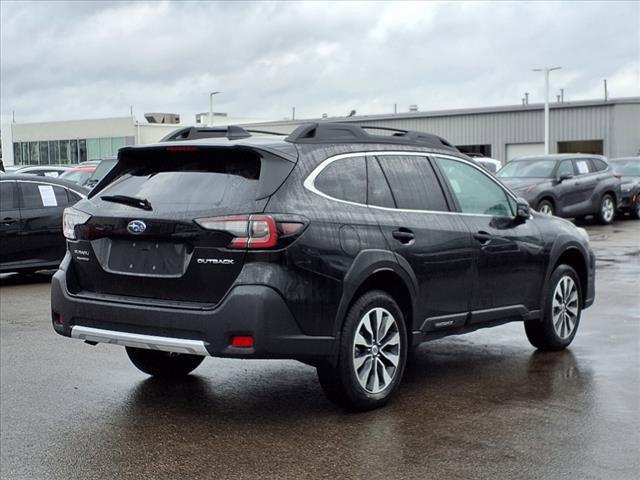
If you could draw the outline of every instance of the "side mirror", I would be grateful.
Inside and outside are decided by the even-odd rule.
[[[566,180],[573,178],[573,175],[571,174],[562,174],[558,179],[558,183],[562,183],[565,179]]]
[[[531,209],[529,204],[526,200],[522,198],[518,198],[516,201],[516,218],[520,219],[525,220],[529,219],[531,215]]]

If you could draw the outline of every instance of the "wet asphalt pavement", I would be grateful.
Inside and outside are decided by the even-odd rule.
[[[13,275],[0,277],[1,348],[0,373],[1,479],[183,479],[290,478],[443,479],[510,478],[640,479],[640,223],[628,220],[606,227],[587,225],[598,260],[596,304],[583,313],[579,333],[568,351],[538,354],[528,343],[521,324],[512,324],[422,345],[395,399],[386,408],[363,414],[346,414],[324,398],[313,368],[291,361],[248,361],[209,359],[188,379],[170,385],[148,378],[131,366],[122,347],[103,345],[94,347],[54,334],[49,321],[49,277],[43,274],[26,278]]]

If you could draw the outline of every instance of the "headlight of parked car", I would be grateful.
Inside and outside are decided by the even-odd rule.
[[[87,222],[92,216],[79,210],[69,207],[64,210],[63,217],[63,233],[66,238],[70,240],[76,240],[75,228],[77,225],[81,225]]]

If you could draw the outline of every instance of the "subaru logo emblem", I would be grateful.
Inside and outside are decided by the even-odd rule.
[[[143,233],[146,229],[146,225],[143,221],[137,220],[133,220],[128,223],[127,227],[127,231],[132,234],[137,235]]]

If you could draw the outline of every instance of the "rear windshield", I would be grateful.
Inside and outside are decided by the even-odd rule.
[[[522,160],[512,161],[508,163],[498,172],[497,176],[504,178],[523,178],[528,177],[547,178],[551,177],[556,164],[556,160],[538,159],[530,159],[526,160]]]
[[[125,195],[147,200],[155,211],[179,211],[183,213],[215,209],[222,207],[238,207],[247,206],[255,202],[259,182],[261,162],[256,154],[249,152],[230,152],[220,153],[205,150],[192,152],[158,152],[150,151],[130,159],[124,159],[124,171],[114,181],[99,192],[97,196]]]

